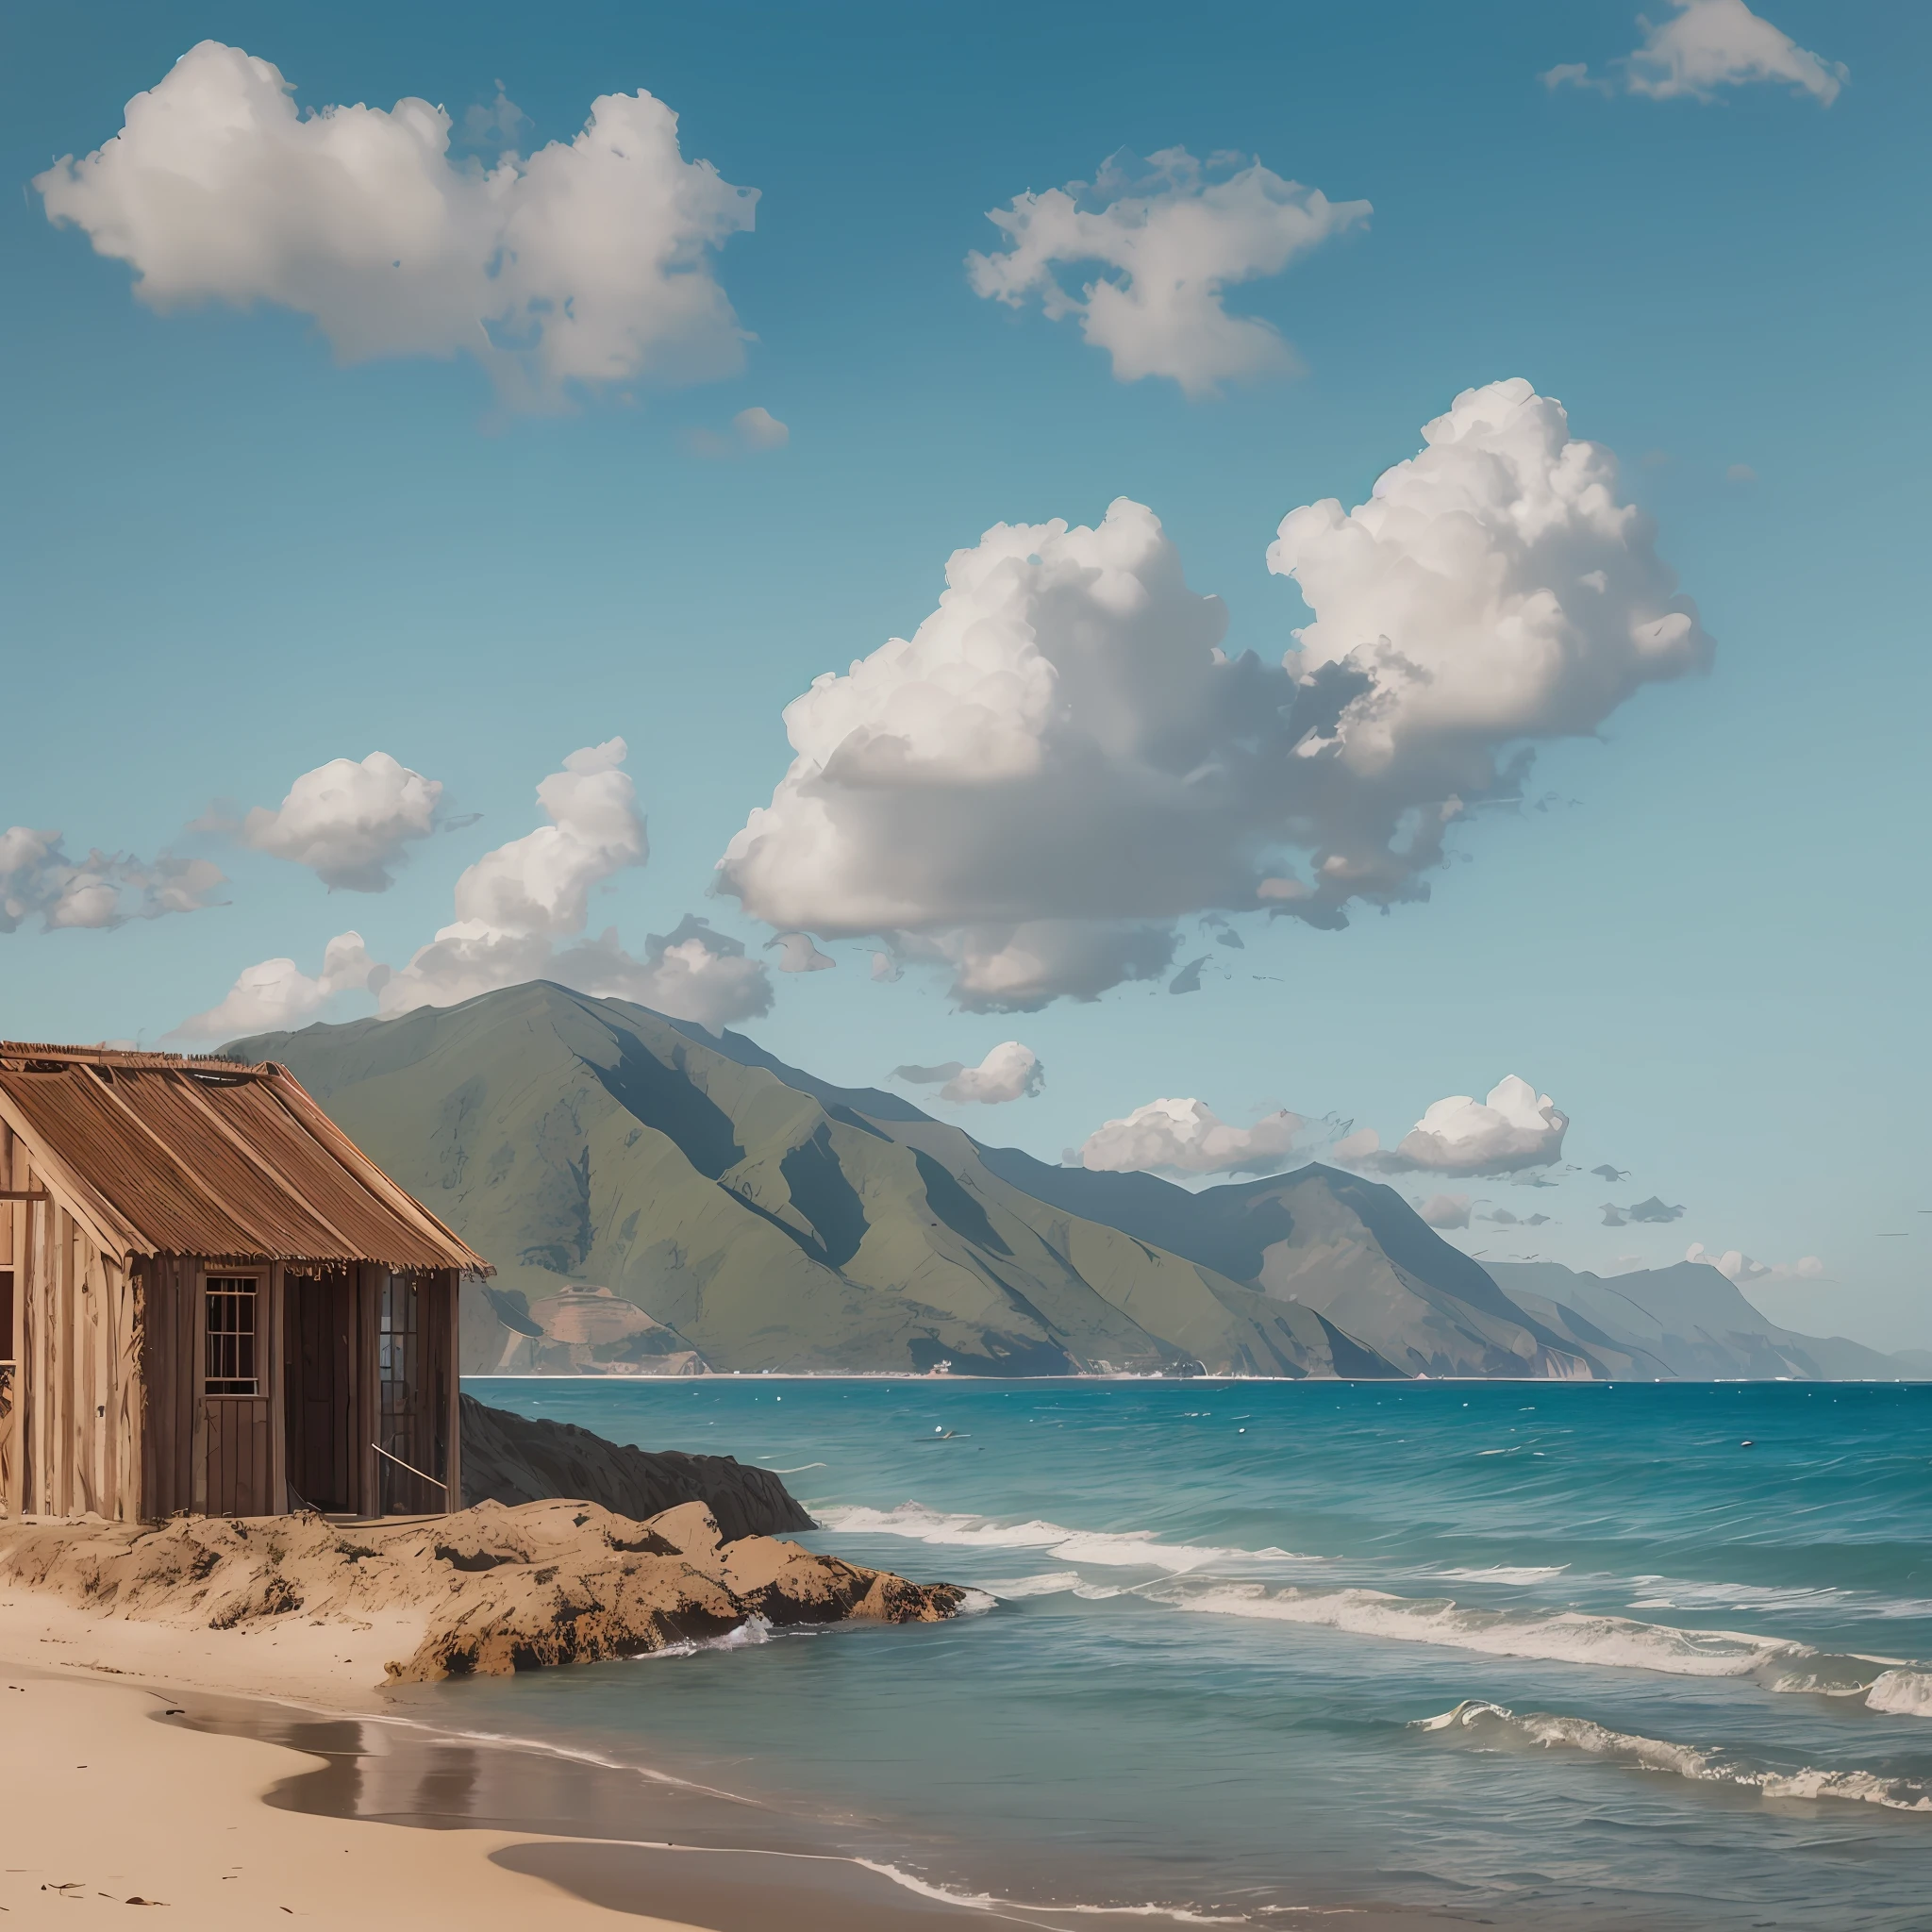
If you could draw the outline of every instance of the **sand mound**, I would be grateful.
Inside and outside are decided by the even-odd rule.
[[[226,1630],[283,1618],[348,1624],[377,1611],[410,1610],[427,1619],[415,1653],[386,1665],[391,1681],[416,1682],[640,1654],[722,1635],[758,1618],[775,1627],[856,1619],[894,1623],[937,1621],[957,1613],[964,1593],[951,1585],[919,1585],[759,1535],[725,1542],[708,1507],[691,1502],[640,1522],[589,1503],[552,1500],[512,1507],[491,1502],[433,1521],[341,1527],[315,1514],[248,1520],[181,1517],[155,1528],[90,1520],[0,1524],[0,1583],[47,1591],[98,1614]]]

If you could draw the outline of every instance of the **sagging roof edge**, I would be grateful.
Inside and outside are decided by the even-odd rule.
[[[497,1271],[431,1210],[399,1185],[323,1110],[289,1069],[277,1062],[244,1063],[213,1056],[182,1056],[0,1040],[0,1062],[41,1059],[77,1065],[120,1066],[129,1071],[214,1075],[262,1082],[315,1145],[355,1183],[383,1201],[392,1213],[421,1229],[426,1248],[445,1250],[430,1260],[373,1254],[317,1255],[257,1249],[229,1250],[218,1257],[195,1254],[192,1258],[331,1269],[364,1261],[403,1273],[442,1269],[485,1279]],[[183,1251],[155,1243],[97,1191],[22,1114],[0,1087],[0,1118],[28,1149],[32,1162],[103,1254],[125,1264]]]

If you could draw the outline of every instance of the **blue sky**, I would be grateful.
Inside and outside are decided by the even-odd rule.
[[[981,1136],[1055,1156],[1156,1098],[1190,1096],[1241,1128],[1274,1108],[1345,1118],[1393,1146],[1431,1103],[1520,1074],[1571,1117],[1562,1168],[1398,1175],[1406,1192],[1470,1197],[1466,1248],[1607,1269],[1737,1249],[1774,1271],[1750,1289],[1781,1320],[1893,1345],[1931,1344],[1920,1095],[1926,1087],[1923,606],[1927,17],[1916,8],[1775,0],[1774,28],[1850,75],[1834,99],[1773,80],[1660,99],[1632,90],[1633,6],[1156,8],[584,8],[17,6],[6,31],[5,398],[4,623],[10,698],[0,824],[60,830],[67,850],[198,856],[226,875],[207,909],[88,928],[0,933],[8,1034],[158,1041],[258,961],[285,956],[312,976],[341,932],[399,969],[446,924],[463,869],[545,823],[534,789],[574,751],[623,737],[650,862],[611,861],[589,892],[587,935],[613,926],[632,956],[696,913],[772,967],[771,929],[710,890],[719,855],[786,772],[785,705],[934,610],[947,557],[999,522],[1095,524],[1123,494],[1158,514],[1193,589],[1226,600],[1226,648],[1276,663],[1310,613],[1265,557],[1284,514],[1331,495],[1351,508],[1463,390],[1520,376],[1568,408],[1570,435],[1606,446],[1716,649],[1710,674],[1645,684],[1586,735],[1540,743],[1524,808],[1492,804],[1454,826],[1425,903],[1355,907],[1345,931],[1237,911],[1238,952],[1184,918],[1174,966],[1208,955],[1199,992],[1174,997],[1161,975],[1024,1012],[958,1010],[944,969],[873,980],[874,939],[819,937],[837,971],[772,975],[773,1009],[745,1027],[782,1056],[855,1084],[1023,1041],[1046,1068],[1037,1096],[946,1110]],[[748,340],[737,374],[563,386],[534,408],[465,352],[338,359],[313,316],[204,299],[158,314],[75,225],[53,226],[30,177],[118,134],[125,103],[207,39],[275,63],[305,109],[341,103],[517,104],[521,152],[575,138],[595,97],[645,90],[677,114],[680,155],[759,193],[755,225],[707,258]],[[1225,298],[1277,327],[1305,368],[1192,399],[1163,375],[1124,382],[1074,323],[975,295],[964,258],[1001,245],[987,211],[1095,174],[1110,154],[1234,153],[1373,214]],[[411,842],[388,891],[327,891],[312,869],[193,825],[216,801],[273,808],[304,772],[380,751],[442,785],[438,832]],[[1607,1228],[1601,1206],[1656,1196],[1681,1218]],[[750,447],[732,420],[756,408],[788,425],[782,447]],[[1538,76],[1575,61],[1604,85],[1547,87]],[[1481,1221],[1499,1208],[1553,1217],[1533,1231]],[[351,985],[324,1015],[373,1009]]]

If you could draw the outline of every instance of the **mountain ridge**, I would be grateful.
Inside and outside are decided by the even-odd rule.
[[[1596,1378],[1738,1372],[1715,1334],[1677,1346],[1672,1322],[1626,1314],[1590,1288],[1490,1271],[1442,1240],[1391,1187],[1322,1165],[1193,1191],[1149,1174],[1097,1174],[991,1146],[881,1089],[845,1088],[787,1064],[741,1034],[715,1035],[641,1007],[535,981],[449,1007],[236,1041],[228,1052],[287,1063],[343,1129],[498,1267],[495,1280],[464,1295],[466,1373],[952,1372],[1008,1375],[1132,1373],[1388,1377],[1460,1375]],[[1787,1374],[1790,1358],[1755,1310],[1750,1358]],[[1847,1342],[1824,1346],[1846,1364],[1886,1360]],[[1825,1373],[1814,1346],[1800,1373]]]
[[[502,1315],[568,1284],[598,1283],[631,1301],[716,1368],[924,1372],[943,1361],[966,1373],[1041,1374],[1115,1369],[1286,1374],[1400,1373],[1320,1316],[1018,1192],[980,1165],[971,1137],[881,1095],[871,1117],[823,1082],[824,1100],[773,1073],[750,1042],[720,1043],[643,1008],[538,983],[444,1008],[235,1042],[232,1052],[284,1060],[341,1124],[404,1183],[473,1235],[500,1270],[492,1291],[466,1303],[469,1368],[533,1367],[538,1351]],[[621,1345],[602,1365],[627,1368]]]

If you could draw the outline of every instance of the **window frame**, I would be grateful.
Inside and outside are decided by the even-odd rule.
[[[206,1398],[219,1400],[261,1400],[264,1395],[263,1351],[266,1336],[267,1275],[261,1271],[227,1270],[204,1273],[200,1282],[201,1331],[201,1391]],[[251,1311],[248,1328],[217,1326],[212,1318],[218,1301],[239,1307],[245,1303]],[[216,1350],[224,1342],[234,1349],[226,1364],[237,1371],[245,1364],[251,1373],[216,1374]]]

